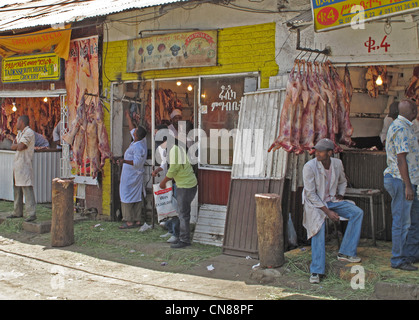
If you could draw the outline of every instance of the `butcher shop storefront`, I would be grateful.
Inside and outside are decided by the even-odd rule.
[[[327,100],[326,117],[316,113],[312,121],[305,122],[307,118],[301,117],[302,132],[309,129],[309,125],[319,128],[323,127],[330,132],[324,136],[336,141],[338,156],[342,159],[350,190],[349,195],[365,212],[361,237],[376,239],[391,240],[391,198],[385,190],[383,182],[383,172],[386,167],[385,137],[388,126],[394,116],[392,104],[405,98],[412,98],[418,101],[419,89],[418,75],[419,69],[418,12],[418,2],[409,1],[409,6],[394,7],[384,12],[394,13],[377,20],[362,21],[350,26],[350,20],[343,18],[334,24],[318,13],[321,8],[317,8],[314,0],[314,26],[316,33],[309,29],[314,27],[312,19],[303,25],[297,16],[289,25],[291,32],[298,31],[297,46],[293,70],[289,79],[304,84],[306,80],[310,90],[315,90],[311,79],[320,76],[329,95],[319,98]],[[288,165],[298,173],[292,178],[288,208],[292,215],[300,242],[306,240],[305,230],[302,226],[302,212],[301,197],[302,185],[301,170],[309,155],[295,156],[301,150],[308,150],[306,143],[314,139],[291,136],[287,138],[283,136],[278,138],[272,146],[285,149],[289,146],[294,158]],[[363,19],[371,16],[372,9],[362,13]],[[324,12],[334,6],[324,2]],[[329,118],[337,122],[327,124]],[[411,9],[401,13],[403,8]],[[307,103],[312,102],[312,94]],[[299,142],[295,148],[295,138]],[[328,23],[332,28],[326,28]]]
[[[148,211],[152,210],[152,185],[161,181],[163,176],[151,177],[151,171],[158,167],[161,159],[155,150],[158,142],[154,141],[154,131],[162,125],[171,126],[171,115],[175,109],[180,111],[182,121],[191,121],[196,132],[190,141],[195,151],[198,181],[198,194],[192,204],[191,223],[197,223],[193,241],[222,246],[227,206],[229,200],[231,175],[234,152],[234,134],[239,122],[239,113],[245,93],[255,91],[262,87],[268,87],[269,76],[277,73],[277,67],[273,60],[275,49],[273,41],[250,35],[246,40],[267,48],[258,53],[246,53],[247,44],[243,40],[250,29],[256,33],[260,30],[265,30],[269,34],[274,34],[275,23],[268,24],[212,30],[155,35],[124,42],[120,42],[108,43],[108,55],[113,57],[104,63],[104,71],[116,69],[114,64],[126,57],[117,57],[119,49],[122,43],[127,47],[127,62],[121,68],[128,70],[120,76],[126,80],[110,83],[111,101],[111,128],[112,152],[114,156],[121,156],[131,142],[129,122],[145,126],[148,132],[147,145],[149,153],[144,181],[149,195],[146,202]],[[119,167],[112,166],[112,217],[117,219],[119,214]],[[234,53],[243,64],[239,64],[233,59],[226,59]],[[203,226],[198,220],[198,216],[206,221]],[[146,221],[151,222],[149,214]],[[219,40],[222,35],[224,41]]]
[[[0,199],[13,201],[13,164],[15,151],[10,150],[12,142],[17,133],[16,124],[19,115],[28,115],[30,121],[29,125],[35,132],[34,179],[34,189],[36,201],[40,203],[51,202],[51,183],[52,179],[61,175],[61,153],[59,137],[61,111],[65,105],[66,90],[64,78],[65,64],[71,32],[67,30],[54,30],[55,37],[39,40],[37,44],[45,48],[52,46],[56,49],[46,52],[40,52],[32,40],[38,37],[37,33],[31,33],[24,36],[19,36],[19,44],[13,43],[14,36],[0,37],[2,48],[0,52],[1,58],[0,109],[0,173],[2,180],[0,191]],[[25,46],[25,42],[33,45]],[[42,30],[47,33],[52,30]],[[31,51],[39,51],[35,54]]]

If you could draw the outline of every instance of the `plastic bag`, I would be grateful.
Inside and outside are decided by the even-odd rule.
[[[173,194],[172,181],[168,181],[164,190],[160,188],[159,184],[153,184],[153,192],[158,219],[158,222],[168,217],[176,216],[177,215],[175,203],[173,200]]]
[[[288,228],[288,242],[290,247],[298,247],[297,236],[291,217],[291,213],[289,213]]]

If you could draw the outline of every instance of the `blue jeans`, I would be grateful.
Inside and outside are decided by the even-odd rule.
[[[197,192],[197,188],[196,186],[192,188],[177,188],[177,200],[178,208],[177,208],[179,220],[179,241],[186,243],[191,243],[190,234],[190,222],[191,204]]]
[[[405,186],[402,180],[397,178],[393,178],[389,173],[384,176],[384,186],[392,198],[391,206],[392,214],[392,250],[391,267],[397,267],[406,262],[413,262],[419,258],[419,201],[416,195],[417,186],[413,185],[415,196],[413,201],[406,200],[405,193]]]
[[[358,243],[360,238],[363,216],[363,210],[350,202],[344,201],[338,202],[327,202],[327,207],[331,210],[335,211],[339,216],[349,219],[348,224],[339,251],[339,253],[349,256],[356,256]],[[310,267],[310,272],[312,273],[325,274],[326,253],[325,248],[325,224],[324,222],[319,232],[311,238],[312,260]]]
[[[179,227],[180,223],[179,218],[175,216],[175,217],[170,218],[166,221],[165,226],[166,228],[173,236],[178,237],[179,237]]]

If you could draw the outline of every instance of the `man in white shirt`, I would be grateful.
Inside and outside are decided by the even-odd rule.
[[[29,118],[27,115],[23,115],[18,118],[16,126],[18,133],[11,147],[12,150],[16,151],[14,161],[13,173],[14,181],[14,213],[7,218],[18,218],[23,217],[23,196],[25,196],[25,206],[27,217],[26,222],[28,222],[36,220],[36,204],[33,186],[34,177],[33,172],[33,167],[32,163],[34,154],[35,144],[35,133],[29,126]]]
[[[303,179],[304,183],[303,198],[304,208],[303,225],[307,230],[307,238],[311,238],[312,258],[312,262],[310,266],[310,283],[319,283],[321,275],[325,275],[325,264],[326,260],[325,247],[325,219],[328,218],[335,222],[339,222],[339,216],[349,219],[348,225],[340,247],[337,259],[341,261],[345,261],[353,263],[357,263],[362,260],[356,256],[357,247],[360,238],[363,215],[363,210],[358,207],[351,202],[342,200],[346,190],[347,182],[341,160],[332,157],[334,148],[334,143],[328,139],[323,139],[318,141],[314,148],[316,157],[306,163],[303,169]]]

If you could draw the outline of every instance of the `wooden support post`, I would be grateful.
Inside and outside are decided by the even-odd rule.
[[[261,268],[274,268],[282,266],[285,262],[284,253],[284,246],[283,223],[281,205],[281,195],[268,193],[266,194],[255,194],[257,226],[258,242],[258,246],[260,265]]]
[[[73,199],[74,195],[74,181],[71,179],[64,179],[56,178],[52,180],[52,211],[51,234],[51,246],[58,247],[68,246],[74,243],[74,203]]]

